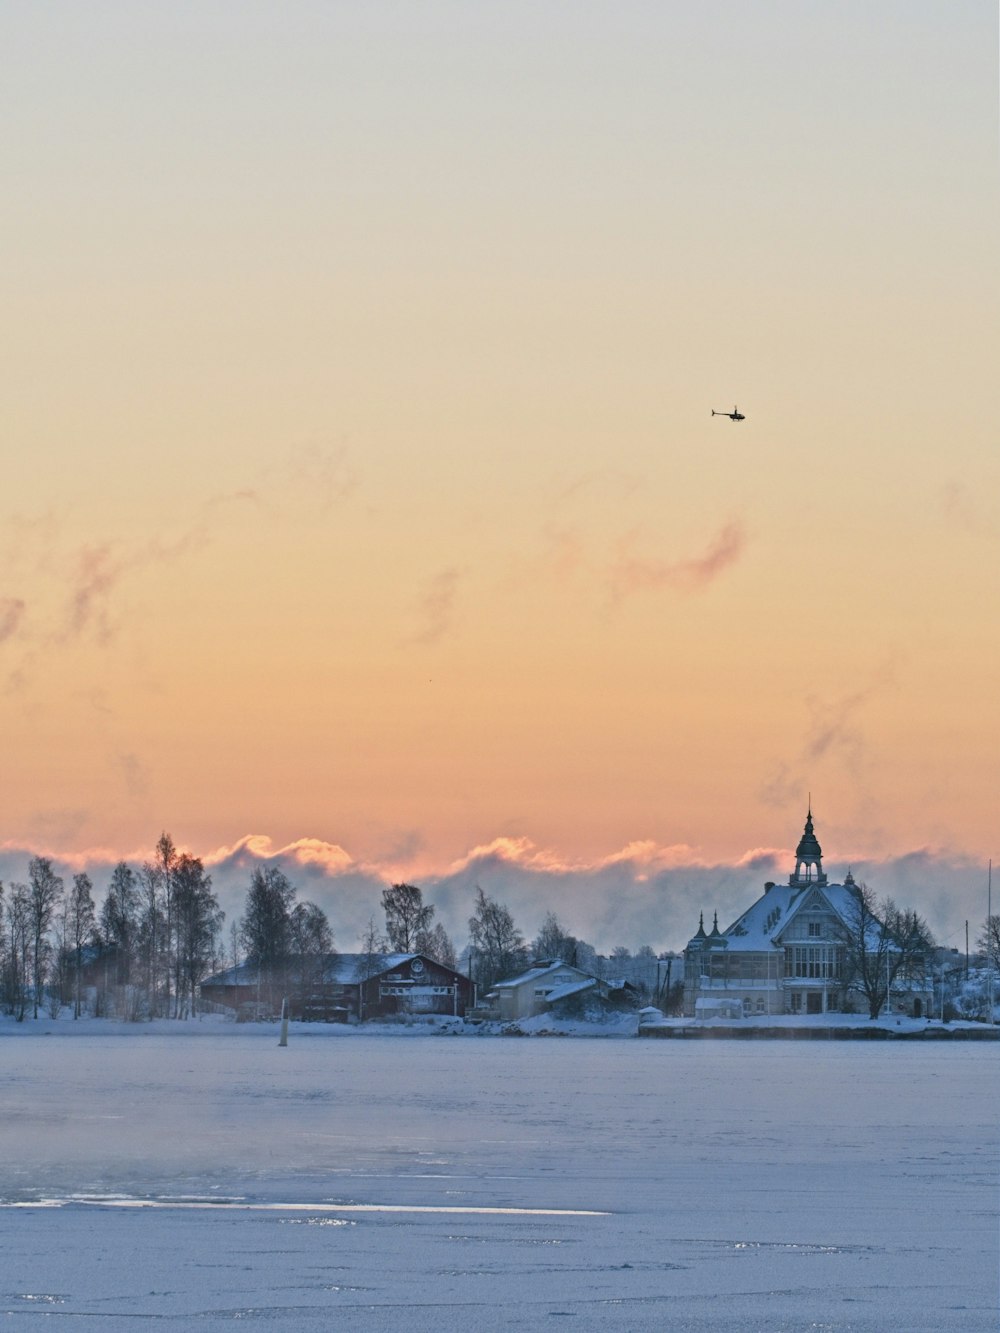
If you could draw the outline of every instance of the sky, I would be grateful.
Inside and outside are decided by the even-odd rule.
[[[901,882],[944,938],[981,915],[988,858],[996,856],[998,593],[998,15],[994,0],[779,0],[654,3],[96,3],[3,7],[0,163],[4,166],[0,535],[0,869],[40,851],[80,866],[148,855],[161,830],[220,869],[284,855],[326,905],[351,891],[342,948],[386,881],[406,878],[438,889],[482,875],[521,905],[527,934],[553,905],[568,928],[598,943],[682,944],[698,902],[748,904],[768,855],[783,875],[810,797],[830,870],[863,864],[875,889]],[[447,917],[457,931],[467,911],[460,893]],[[745,421],[710,416],[738,404]]]

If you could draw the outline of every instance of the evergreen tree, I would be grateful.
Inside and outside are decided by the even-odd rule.
[[[254,868],[247,894],[245,910],[240,923],[240,933],[248,962],[256,966],[259,996],[267,1001],[272,1010],[285,991],[285,974],[291,947],[291,916],[297,891],[280,868],[271,866]]]
[[[175,942],[175,992],[176,1016],[192,1015],[197,1011],[197,986],[215,961],[224,915],[211,886],[211,877],[205,873],[202,861],[185,853],[178,856],[172,868],[173,890],[173,913]]]
[[[67,945],[72,949],[74,968],[74,1019],[79,1019],[81,1011],[82,948],[93,932],[95,922],[95,909],[93,900],[91,880],[86,873],[74,874],[72,887],[68,896]]]

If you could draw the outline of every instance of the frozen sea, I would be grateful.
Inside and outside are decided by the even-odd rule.
[[[230,1328],[237,1322],[263,1330],[478,1330],[536,1329],[863,1333],[994,1333],[997,1328],[1000,1050],[980,1043],[753,1042],[415,1036],[302,1027],[281,1050],[273,1029],[196,1024],[159,1025],[155,1032],[42,1022],[0,1032],[0,1324],[61,1329]]]

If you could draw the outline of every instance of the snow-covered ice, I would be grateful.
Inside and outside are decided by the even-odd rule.
[[[157,1025],[157,1031],[43,1022],[0,1028],[0,1199],[0,1279],[0,1322],[30,1327],[44,1314],[60,1329],[169,1327],[228,1330],[236,1320],[273,1330],[477,1330],[526,1329],[882,1332],[993,1333],[998,1323],[998,1051],[994,1044],[586,1040],[428,1037],[296,1027],[286,1050],[271,1029],[200,1024]]]

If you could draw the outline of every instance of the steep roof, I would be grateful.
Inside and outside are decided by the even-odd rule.
[[[845,923],[850,923],[857,891],[849,875],[845,884],[814,884],[807,888],[777,884],[772,886],[721,934],[729,951],[757,951],[783,948],[782,936],[790,924],[803,909],[814,910],[817,899]]]
[[[423,955],[412,953],[404,953],[369,955],[365,953],[338,953],[326,955],[322,981],[327,984],[355,985],[368,978],[390,972]],[[248,960],[240,964],[207,978],[201,986],[255,986],[258,978],[257,964]],[[443,966],[428,957],[427,961]]]
[[[561,969],[566,969],[580,978],[594,980],[593,976],[570,964],[558,960],[547,963],[535,965],[519,975],[495,983],[493,990],[509,989],[520,986],[529,982],[534,982],[550,976]]]

